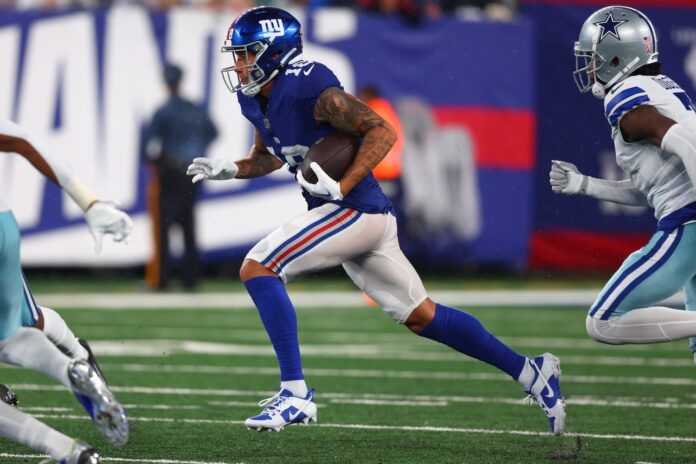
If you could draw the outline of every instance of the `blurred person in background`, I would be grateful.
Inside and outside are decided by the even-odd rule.
[[[661,73],[655,29],[649,18],[639,11],[629,7],[613,6],[598,10],[589,17],[581,28],[579,40],[575,44],[576,68],[574,75],[578,89],[604,100],[604,114],[610,126],[618,163],[628,176],[626,180],[612,181],[583,175],[574,164],[563,161],[552,161],[550,183],[554,192],[569,195],[584,195],[619,204],[652,207],[658,222],[657,231],[644,247],[629,255],[599,294],[586,319],[586,331],[593,340],[609,344],[643,344],[665,342],[690,337],[691,350],[696,362],[696,113],[692,100],[678,84]],[[686,311],[657,305],[682,289],[686,298]]]
[[[0,201],[0,362],[21,366],[50,376],[73,393],[91,417],[94,424],[111,445],[123,446],[128,440],[128,422],[123,409],[109,389],[88,345],[80,343],[57,312],[37,305],[22,271],[20,261],[20,231],[12,211],[4,202]],[[16,153],[22,156],[42,174],[62,188],[81,208],[90,231],[93,236],[97,253],[101,250],[103,235],[112,235],[115,242],[124,242],[131,233],[132,223],[128,215],[109,202],[101,200],[63,165],[58,157],[52,154],[19,126],[8,120],[0,119],[0,152]],[[11,407],[17,401],[4,391],[4,402],[0,402],[0,435],[47,454],[60,463],[75,464],[92,464],[100,462],[99,454],[89,445],[66,436],[28,415]]]
[[[180,85],[183,75],[181,68],[172,64],[165,64],[163,76],[170,98],[157,110],[145,134],[145,151],[153,176],[149,189],[150,209],[154,239],[154,256],[146,267],[146,283],[150,288],[162,290],[169,288],[172,271],[170,252],[170,232],[175,225],[181,228],[184,244],[184,257],[180,272],[183,287],[188,290],[195,289],[199,279],[199,254],[196,241],[196,229],[194,209],[199,186],[192,185],[186,174],[186,166],[197,156],[205,153],[208,146],[217,136],[217,129],[204,108],[199,105],[180,96]]]
[[[313,389],[308,388],[303,373],[295,309],[284,284],[306,273],[341,265],[356,286],[373,298],[391,318],[419,336],[444,344],[460,353],[493,365],[522,385],[530,400],[542,407],[553,433],[562,434],[564,426],[565,407],[560,387],[560,360],[548,352],[533,359],[517,353],[485,329],[478,319],[464,311],[437,303],[430,299],[420,277],[400,248],[393,206],[375,181],[372,171],[391,149],[398,137],[391,125],[358,99],[344,91],[334,73],[320,62],[295,60],[302,52],[301,24],[291,14],[278,8],[258,7],[243,13],[229,27],[222,51],[229,54],[234,64],[222,70],[226,85],[237,97],[242,113],[255,126],[255,139],[247,158],[235,160],[224,158],[195,158],[188,169],[194,183],[204,180],[250,179],[265,176],[285,166],[295,175],[309,209],[270,233],[249,251],[240,270],[240,277],[253,301],[275,351],[280,369],[280,388],[276,394],[260,402],[261,413],[244,421],[249,429],[280,431],[290,425],[317,421],[317,409]],[[363,139],[353,161],[340,180],[334,180],[315,162],[309,164],[319,180],[315,183],[306,182],[300,166],[311,147],[325,136],[338,133],[349,134]],[[273,210],[259,212],[272,215]]]

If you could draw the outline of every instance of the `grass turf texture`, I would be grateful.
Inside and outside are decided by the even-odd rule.
[[[244,463],[636,463],[696,463],[696,442],[612,438],[608,435],[696,438],[694,414],[696,407],[696,367],[688,364],[691,356],[686,342],[636,347],[608,347],[589,341],[584,334],[585,309],[552,308],[542,309],[468,308],[486,327],[520,352],[535,355],[549,350],[561,357],[564,391],[569,401],[566,436],[548,436],[548,422],[540,408],[523,406],[521,387],[490,366],[461,357],[445,347],[414,336],[374,308],[334,308],[298,310],[298,318],[308,384],[317,388],[319,424],[306,427],[293,426],[280,433],[259,433],[246,430],[240,422],[260,409],[254,403],[273,394],[278,382],[275,359],[255,310],[224,311],[193,308],[189,311],[139,311],[61,310],[62,315],[77,334],[90,340],[119,399],[127,405],[132,421],[131,441],[124,449],[109,448],[87,420],[74,399],[41,375],[21,369],[0,367],[0,382],[16,387],[23,409],[66,434],[87,440],[109,458],[211,462]],[[37,453],[0,438],[0,453],[26,455]],[[121,354],[120,348],[156,347],[148,356]],[[0,462],[39,462],[38,458],[0,457]],[[540,436],[514,435],[506,431],[535,432]],[[621,401],[608,407],[602,401]]]

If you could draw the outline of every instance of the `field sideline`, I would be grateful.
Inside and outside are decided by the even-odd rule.
[[[127,405],[133,429],[129,446],[119,449],[107,447],[69,394],[39,374],[12,367],[0,367],[0,381],[15,388],[22,401],[21,408],[66,433],[89,441],[105,455],[104,462],[180,464],[290,463],[696,463],[696,433],[693,428],[696,405],[696,371],[686,341],[651,346],[611,347],[592,342],[583,334],[587,298],[593,299],[597,289],[500,291],[442,289],[438,296],[471,312],[504,341],[525,354],[552,352],[561,357],[564,390],[568,400],[568,434],[553,438],[541,408],[524,406],[520,387],[493,368],[464,357],[398,327],[376,308],[366,306],[358,292],[295,290],[301,342],[308,383],[316,388],[320,422],[308,427],[293,426],[280,433],[247,432],[242,420],[257,411],[256,402],[273,394],[277,383],[276,361],[256,313],[239,293],[138,295],[97,293],[72,296],[42,288],[37,296],[38,303],[56,306],[77,334],[90,340],[117,395]],[[0,438],[0,463],[37,463],[41,458],[37,453]]]

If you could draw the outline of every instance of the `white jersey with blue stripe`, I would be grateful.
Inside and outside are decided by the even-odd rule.
[[[633,183],[646,197],[658,220],[696,201],[696,188],[691,182],[681,160],[677,155],[665,152],[661,148],[646,141],[630,143],[624,141],[619,125],[622,117],[634,108],[643,105],[650,105],[663,115],[696,132],[696,113],[692,102],[684,90],[670,78],[664,75],[650,76],[629,76],[606,95],[604,102],[605,115],[612,128],[612,137],[614,141],[617,163],[631,179]]]

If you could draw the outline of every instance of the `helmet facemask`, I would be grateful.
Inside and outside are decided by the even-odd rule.
[[[275,76],[275,72],[267,78],[264,71],[257,63],[259,59],[264,53],[268,49],[268,45],[258,41],[248,44],[236,46],[232,45],[226,45],[222,47],[221,53],[231,53],[235,62],[233,66],[222,68],[221,73],[224,81],[228,89],[233,93],[240,91],[246,96],[253,96],[257,95],[263,86]],[[242,70],[247,70],[248,76],[248,81],[246,84],[242,82],[241,77]],[[240,56],[245,64],[239,67],[235,64]]]
[[[597,72],[606,64],[606,60],[600,54],[595,51],[584,50],[580,48],[580,44],[576,41],[574,49],[576,65],[576,69],[573,74],[574,80],[581,93],[589,91],[595,83],[602,83],[597,76]]]

